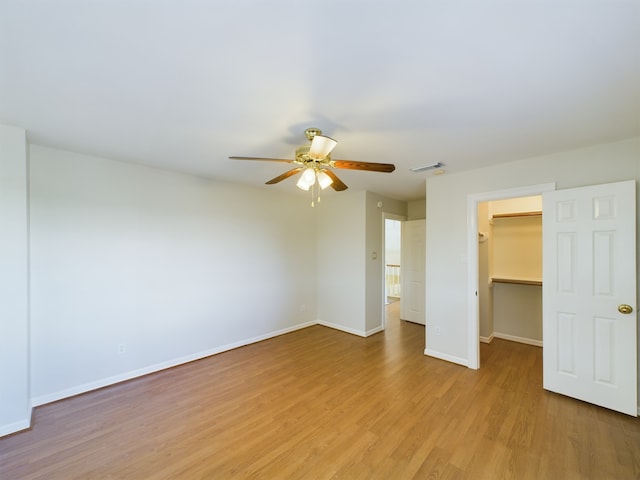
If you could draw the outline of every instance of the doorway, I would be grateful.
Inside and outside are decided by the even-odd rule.
[[[484,202],[508,199],[509,198],[528,197],[555,190],[555,183],[549,183],[496,191],[468,195],[467,200],[468,226],[467,250],[468,282],[469,287],[468,296],[468,367],[474,369],[480,368],[480,350],[479,346],[480,334],[479,271],[479,251],[478,247],[479,235],[479,226],[478,209],[480,204]]]
[[[544,224],[543,228],[544,270],[543,340],[546,346],[543,351],[543,388],[637,417],[637,370],[636,317],[628,315],[633,312],[636,299],[635,239],[636,219],[635,180],[587,186],[556,191],[554,183],[468,196],[468,284],[471,288],[468,295],[468,340],[469,368],[479,368],[478,235],[478,205],[481,201],[543,194]]]
[[[401,257],[401,239],[402,223],[407,219],[403,216],[397,215],[385,212],[382,212],[382,269],[382,301],[380,306],[382,314],[382,330],[386,329],[386,316],[387,308],[390,303],[397,303],[398,309],[402,295],[400,281]]]
[[[385,282],[385,305],[395,302],[400,301],[401,297],[400,272],[401,262],[401,221],[390,218],[385,218],[385,262],[384,260],[385,270],[384,276]]]
[[[542,196],[536,196],[512,198],[478,203],[478,261],[479,341],[488,344],[495,338],[542,347]]]

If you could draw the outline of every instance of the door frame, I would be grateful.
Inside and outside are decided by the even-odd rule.
[[[407,220],[407,216],[398,215],[382,211],[382,259],[381,265],[382,269],[382,302],[381,306],[382,330],[386,330],[386,305],[385,301],[386,291],[386,275],[385,277],[386,269],[386,219],[402,222]]]
[[[475,369],[480,369],[479,328],[479,303],[478,290],[479,286],[478,279],[479,272],[478,235],[478,204],[483,202],[513,198],[540,195],[545,192],[556,190],[556,182],[533,185],[467,195],[467,259],[468,273],[467,282],[468,286],[467,303],[467,348],[468,368]]]

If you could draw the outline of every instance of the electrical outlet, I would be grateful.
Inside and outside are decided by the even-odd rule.
[[[126,351],[126,345],[123,343],[118,345],[118,354],[124,354]]]
[[[435,333],[436,335],[440,335],[441,334],[441,330],[439,326],[436,326],[435,329]]]
[[[301,304],[300,307],[300,311],[301,313],[306,311],[306,306],[305,304]]]

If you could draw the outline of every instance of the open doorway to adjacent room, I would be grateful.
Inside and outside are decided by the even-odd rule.
[[[385,258],[385,267],[384,278],[385,284],[384,288],[385,294],[385,305],[395,302],[400,301],[401,297],[400,271],[401,265],[401,221],[393,218],[385,218],[385,250],[384,254]]]

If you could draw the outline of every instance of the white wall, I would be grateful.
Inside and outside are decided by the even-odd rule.
[[[541,281],[542,277],[542,216],[523,216],[517,217],[497,218],[493,220],[490,247],[492,251],[492,262],[490,266],[490,273],[491,277],[514,279]]]
[[[3,149],[2,173],[12,170],[6,179],[12,186],[1,191],[16,216],[10,225],[12,246],[0,258],[13,262],[1,279],[21,286],[11,300],[20,304],[12,333],[1,332],[14,343],[1,349],[4,386],[0,435],[29,426],[31,403],[35,406],[317,323],[322,323],[363,336],[380,327],[383,301],[383,215],[376,202],[388,203],[390,214],[406,215],[406,203],[362,191],[323,196],[322,204],[313,209],[295,193],[290,194],[223,183],[177,173],[39,146],[31,145],[31,163],[27,174],[25,130],[11,128],[1,131],[0,141],[10,136],[13,160],[8,163]],[[374,249],[379,255],[367,265],[367,251]],[[9,389],[16,401],[6,409]],[[30,299],[26,281],[31,278]],[[32,185],[27,197],[27,180]],[[15,175],[22,168],[22,179]]]
[[[494,283],[492,288],[493,292],[493,324],[495,337],[518,341],[535,345],[542,345],[542,287],[538,285],[530,285],[499,283]]]
[[[462,173],[429,177],[426,184],[427,206],[427,280],[426,292],[427,326],[426,339],[427,349],[442,357],[463,364],[467,363],[467,297],[468,293],[466,256],[467,248],[467,195],[551,182],[556,182],[559,189],[633,179],[640,180],[640,137],[629,140],[523,160]],[[439,326],[442,334],[436,336],[433,329]],[[640,215],[640,193],[638,197],[638,215]]]
[[[28,291],[28,193],[26,132],[22,129],[0,125],[0,337],[0,436],[15,431],[26,428],[30,425],[31,411],[29,381],[29,326]]]
[[[365,287],[365,259],[366,191],[347,191],[342,193],[323,196],[321,204],[317,206],[317,239],[314,245],[317,249],[318,293],[318,321],[322,324],[358,335],[365,336],[365,310],[366,306]]]
[[[384,226],[383,212],[402,216],[406,215],[406,203],[373,193],[362,191],[349,191],[322,197],[322,203],[317,207],[318,223],[317,229],[318,273],[318,322],[360,336],[368,336],[381,330],[383,322],[384,282],[383,250]],[[382,202],[383,206],[378,208],[378,202]]]
[[[32,394],[37,405],[76,393],[314,323],[316,308],[315,222],[308,205],[292,195],[212,181],[170,172],[36,146],[31,147]]]
[[[407,220],[411,220],[426,219],[426,199],[421,199],[419,200],[415,200],[407,202]]]

